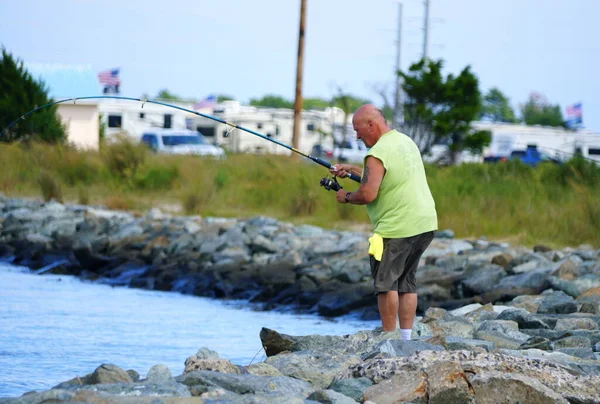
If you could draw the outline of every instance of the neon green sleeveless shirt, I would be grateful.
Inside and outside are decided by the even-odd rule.
[[[386,171],[378,192],[377,198],[366,206],[369,217],[374,226],[374,232],[385,238],[402,238],[409,237],[430,231],[437,230],[438,226],[435,203],[429,188],[420,151],[412,139],[396,130],[392,130],[383,135],[367,154],[365,162],[369,155],[378,158],[383,164]]]

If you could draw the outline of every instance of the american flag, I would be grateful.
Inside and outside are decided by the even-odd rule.
[[[582,116],[582,103],[576,103],[571,105],[566,108],[566,127],[573,129],[580,127],[583,123]]]
[[[215,95],[210,95],[205,98],[194,104],[194,109],[205,108],[213,107],[217,104]]]
[[[109,69],[111,70],[106,70],[99,73],[98,74],[98,78],[100,83],[105,85],[108,86],[116,86],[120,85],[119,73],[119,69]]]
[[[581,118],[582,116],[582,107],[581,103],[577,103],[569,106],[566,109],[566,114],[568,119],[573,118]]]

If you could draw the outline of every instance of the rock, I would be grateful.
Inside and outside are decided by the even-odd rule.
[[[562,291],[571,296],[576,298],[587,290],[600,287],[600,276],[593,274],[586,274],[578,278],[571,280],[565,280],[552,276],[548,277],[548,280],[552,288]]]
[[[499,281],[506,276],[506,272],[502,266],[491,264],[483,267],[479,268],[467,276],[467,278],[462,281],[463,288],[467,296],[471,296],[485,293],[493,290]]]
[[[355,400],[343,394],[336,391],[327,389],[328,390],[320,390],[313,393],[308,397],[308,400],[313,400],[320,403],[331,404],[355,404],[356,402]]]
[[[428,384],[428,394],[430,403],[446,403],[450,402],[463,403],[473,402],[474,397],[469,388],[466,375],[459,363],[452,361],[440,361],[433,364],[426,369]]]
[[[587,330],[596,330],[600,329],[598,322],[598,320],[594,320],[590,318],[559,318],[553,330],[560,331],[581,330],[579,329]]]
[[[258,376],[282,376],[282,374],[279,370],[272,366],[268,364],[263,362],[258,362],[260,363],[253,364],[245,367],[248,373]]]
[[[473,388],[476,398],[478,404],[494,404],[498,403],[498,397],[504,397],[509,398],[511,402],[518,403],[522,402],[524,403],[539,404],[554,403],[567,404],[569,401],[540,382],[530,377],[523,375],[518,375],[507,373],[491,372],[493,373],[475,374],[468,378]]]
[[[570,296],[561,291],[557,291],[550,294],[544,296],[538,308],[537,313],[544,314],[564,314],[573,313],[577,311],[577,305],[574,299]]]
[[[201,347],[197,352],[195,356],[199,359],[220,359],[220,357],[218,353],[217,352],[205,347]]]
[[[353,399],[357,402],[361,402],[363,397],[364,391],[368,388],[374,384],[370,379],[362,377],[357,378],[347,379],[334,380],[329,387],[329,389],[336,391],[344,395]]]
[[[535,316],[524,309],[511,309],[504,311],[498,315],[497,320],[506,320],[515,321],[518,325],[520,329],[533,328],[544,328],[548,330],[549,326],[541,320],[535,317]]]
[[[174,379],[168,367],[167,366],[158,364],[153,366],[149,371],[147,375],[146,381],[157,384],[174,383]]]
[[[307,351],[301,351],[292,353],[283,353],[267,358],[265,362],[270,365],[278,369],[283,375],[306,381],[310,383],[318,389],[326,389],[331,383],[336,375],[341,371],[346,369],[350,366],[361,362],[358,356],[350,354],[336,354],[318,353]]]
[[[438,230],[434,232],[434,237],[437,238],[445,238],[450,239],[454,238],[454,231],[453,231],[450,229],[446,229],[444,230]]]
[[[217,372],[226,373],[237,374],[241,373],[239,368],[228,360],[224,359],[203,359],[196,356],[191,356],[186,359],[185,363],[185,367],[184,374],[190,372],[199,370],[204,371],[208,370]]]
[[[567,259],[559,265],[559,266],[552,274],[552,275],[564,280],[572,280],[576,278],[581,275],[580,271],[577,265],[571,259]]]
[[[556,339],[554,342],[554,346],[556,349],[565,348],[591,348],[592,346],[591,340],[584,336],[570,335],[563,338]]]
[[[534,252],[548,252],[552,251],[552,248],[549,247],[544,245],[539,244],[534,246],[533,249]]]
[[[290,351],[296,339],[292,337],[285,334],[281,334],[273,330],[263,327],[260,332],[260,337],[262,345],[265,350],[265,352],[268,357],[276,355],[282,352]]]
[[[450,336],[445,337],[446,347],[447,350],[457,350],[478,351],[483,350],[489,352],[493,351],[495,349],[495,345],[493,342],[475,339],[469,339]]]
[[[527,341],[520,345],[518,349],[537,349],[546,351],[550,351],[554,350],[554,344],[549,339],[541,337],[530,337]]]
[[[427,394],[427,377],[424,371],[407,371],[402,374],[395,375],[388,380],[385,380],[366,389],[363,394],[365,402],[367,401],[379,404],[391,404],[408,402],[413,403],[428,403]]]
[[[277,391],[277,395],[294,397],[297,395],[307,397],[316,390],[311,384],[305,381],[283,376],[274,376],[276,377],[234,374],[230,374],[207,371],[193,371],[176,378],[178,382],[188,386],[193,395],[197,396],[208,391],[209,389],[220,388],[239,394],[271,394]]]
[[[545,296],[537,295],[521,295],[523,296],[518,296],[513,299],[510,303],[510,305],[516,308],[521,308],[526,310],[531,313],[537,313],[538,308]]]
[[[443,346],[416,340],[407,341],[403,340],[394,339],[392,340],[385,340],[375,345],[371,351],[361,357],[363,360],[372,358],[378,355],[383,354],[389,355],[390,357],[403,356],[409,356],[416,352],[425,350],[440,351],[444,350]]]
[[[112,364],[104,364],[95,369],[95,370],[90,376],[88,380],[88,384],[99,384],[122,383],[133,383],[133,381],[129,375],[126,371]]]
[[[491,262],[493,264],[500,266],[506,270],[507,269],[508,269],[513,258],[510,254],[506,253],[501,253],[495,256],[494,256]]]

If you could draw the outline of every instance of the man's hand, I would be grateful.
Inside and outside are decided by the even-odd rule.
[[[345,196],[348,192],[347,190],[341,189],[336,192],[336,198],[337,202],[342,203],[347,203],[345,200]]]
[[[350,171],[352,166],[349,164],[335,164],[337,165],[333,165],[330,169],[330,173],[335,176],[343,178],[347,176],[347,175]]]

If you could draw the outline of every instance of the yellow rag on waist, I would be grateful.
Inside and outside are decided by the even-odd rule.
[[[381,261],[383,250],[383,238],[378,234],[375,233],[368,239],[369,243],[369,255],[372,255],[377,261]]]

